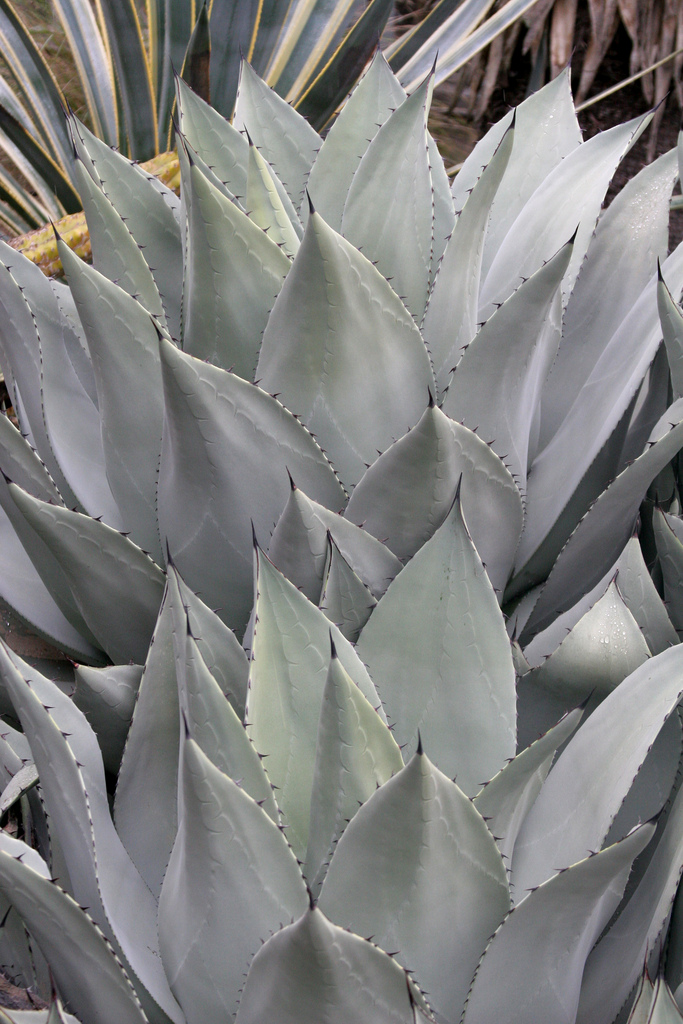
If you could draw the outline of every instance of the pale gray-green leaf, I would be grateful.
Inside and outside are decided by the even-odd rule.
[[[38,783],[39,777],[35,764],[30,762],[22,767],[12,778],[0,795],[0,816],[4,815],[21,797]]]
[[[299,920],[275,933],[256,954],[248,975],[237,1016],[237,1024],[259,1024],[268,1019],[276,1019],[281,1024],[298,1024],[302,1021],[325,1020],[326,1024],[364,1024],[371,1019],[374,1024],[413,1024],[414,1018],[406,975],[396,962],[378,947],[362,938],[332,924],[318,908],[311,908]]]
[[[122,665],[94,668],[78,665],[75,669],[76,688],[73,695],[74,702],[85,715],[97,735],[105,766],[114,776],[118,773],[143,669],[141,665]]]
[[[376,683],[396,739],[404,751],[414,751],[419,732],[438,767],[451,777],[456,776],[461,789],[472,796],[515,754],[515,677],[509,642],[495,593],[469,536],[457,500],[445,522],[409,562],[376,607],[358,641],[357,650]]]
[[[253,602],[252,549],[252,522],[258,538],[267,537],[286,504],[290,490],[287,469],[310,496],[333,510],[344,507],[346,496],[323,453],[308,432],[276,399],[235,375],[192,358],[162,339],[161,346],[166,405],[166,417],[159,478],[159,522],[161,535],[187,585],[233,629],[242,636]]]
[[[356,643],[360,633],[377,603],[375,598],[344,557],[330,535],[328,539],[328,554],[323,586],[319,606],[331,622],[335,623],[346,638],[352,643]]]
[[[299,246],[299,237],[294,229],[290,214],[285,208],[279,195],[269,166],[253,143],[249,148],[249,157],[246,193],[243,204],[250,219],[267,234],[271,241],[280,247],[286,256],[293,257]],[[292,217],[297,216],[290,203]]]
[[[664,588],[664,597],[668,614],[679,636],[683,638],[683,539],[675,531],[673,526],[680,521],[656,508],[653,514],[653,522],[659,562],[662,572]]]
[[[79,611],[100,645],[115,662],[122,663],[144,661],[161,600],[164,577],[162,571],[143,551],[124,536],[103,523],[67,509],[41,502],[11,483],[9,487],[13,499],[28,523],[49,548],[63,571]]]
[[[333,851],[342,833],[361,805],[394,774],[404,768],[401,752],[389,729],[342,666],[335,652],[331,659],[322,700],[318,731],[311,800],[310,827],[306,857],[303,871],[314,897],[318,895]]]
[[[282,832],[253,800],[209,761],[192,739],[185,740],[180,767],[181,805],[178,835],[164,881],[159,902],[160,947],[164,968],[189,1024],[221,1024],[233,1018],[250,960],[274,930],[303,913],[307,900],[304,884],[296,861]]]
[[[677,635],[658,592],[647,569],[639,542],[636,537],[631,537],[619,561],[619,589],[626,604],[639,626],[652,653],[657,654],[678,642]]]
[[[599,849],[648,751],[666,720],[677,705],[683,688],[683,649],[678,645],[647,661],[608,695],[569,743],[549,775],[520,832],[513,861],[513,876],[518,893],[537,885],[561,869],[583,858],[591,851]]]
[[[193,148],[211,168],[220,180],[227,185],[233,195],[244,197],[246,189],[248,158],[248,144],[246,138],[212,107],[198,96],[178,75],[176,81],[177,97],[181,131]]]
[[[506,865],[510,867],[517,835],[527,813],[535,800],[550,769],[557,750],[569,738],[579,725],[583,714],[583,708],[575,708],[544,735],[514,757],[474,798],[474,805],[487,822],[489,829],[496,840]]]
[[[434,386],[428,354],[412,318],[377,269],[345,239],[329,228],[318,214],[311,214],[295,261],[275,304],[264,334],[256,374],[260,386],[279,397],[286,407],[303,421],[327,453],[347,487],[355,485],[378,454],[419,420],[428,390]]]
[[[263,332],[273,305],[291,265],[286,255],[268,235],[234,203],[222,194],[202,173],[199,167],[192,165],[189,169],[190,179],[187,186],[190,191],[188,241],[189,260],[185,270],[183,319],[184,323],[183,348],[190,354],[235,372],[245,379],[253,379]]]
[[[338,843],[319,898],[320,907],[331,920],[362,935],[370,935],[385,949],[397,952],[398,961],[413,970],[421,986],[429,993],[430,1004],[446,1019],[457,1021],[478,961],[491,934],[509,910],[510,900],[505,867],[494,840],[472,802],[420,752],[416,754],[405,768],[374,793],[353,818]]]
[[[379,698],[367,671],[352,646],[325,616],[259,552],[257,560],[255,623],[246,716],[247,730],[259,753],[264,756],[267,774],[277,789],[277,797],[292,848],[302,861],[305,857],[309,827],[311,786],[313,780],[318,726],[329,662],[331,635],[342,665],[374,709],[379,707]]]
[[[657,300],[660,319],[671,375],[674,398],[683,397],[683,314],[673,298],[664,280],[660,269],[657,290]]]
[[[491,941],[477,970],[464,1013],[463,1024],[527,1024],[530,1020],[553,1024],[566,1024],[575,1020],[584,963],[593,945],[619,903],[634,859],[644,849],[654,832],[654,825],[646,824],[625,839],[596,855],[580,861],[535,889],[510,913]],[[524,993],[522,998],[510,998],[511,992]]]
[[[450,508],[458,482],[462,476],[461,494],[464,513],[473,539],[495,589],[502,594],[509,575],[523,524],[522,500],[518,489],[508,470],[486,443],[468,428],[449,418],[431,403],[415,427],[384,452],[365,473],[354,490],[344,515],[384,542],[401,559],[412,557],[442,523]]]

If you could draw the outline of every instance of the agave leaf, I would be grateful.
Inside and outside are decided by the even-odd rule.
[[[354,175],[369,144],[390,115],[406,98],[406,94],[378,48],[366,72],[334,121],[313,164],[307,186],[313,204],[328,225],[336,231],[340,231],[345,200]]]
[[[683,571],[683,530],[674,528],[680,521],[658,509],[654,509],[653,524],[659,561],[662,572],[664,588],[664,596],[669,616],[679,635],[683,635],[683,595],[681,591],[681,575]]]
[[[179,671],[180,702],[186,717],[186,724],[190,736],[214,765],[233,780],[261,807],[275,823],[279,823],[279,813],[270,782],[256,750],[234,710],[223,694],[204,662],[192,634],[188,632],[186,638],[186,652],[184,662]]]
[[[251,219],[213,186],[196,166],[190,166],[188,239],[191,256],[186,272],[185,287],[183,348],[189,353],[227,369],[232,369],[246,379],[253,379],[262,335],[275,299],[291,266],[289,259],[273,240]]]
[[[324,581],[328,550],[327,537],[329,533],[345,559],[374,597],[379,598],[385,591],[390,581],[401,571],[402,565],[388,547],[376,540],[374,536],[309,498],[292,481],[289,499],[273,532],[268,552],[269,557],[286,577],[292,581],[313,603],[318,603]]]
[[[0,815],[4,815],[9,809],[38,783],[39,777],[34,763],[30,762],[22,767],[12,778],[0,795]]]
[[[496,597],[463,521],[458,497],[448,517],[390,586],[362,631],[356,648],[377,686],[397,741],[405,753],[414,751],[420,732],[440,769],[457,780],[462,790],[472,796],[515,752],[515,710],[514,671],[509,641]],[[484,710],[493,702],[496,708],[495,717]]]
[[[86,217],[95,269],[139,301],[147,311],[155,316],[163,328],[168,328],[157,286],[142,251],[122,218],[102,189],[87,172],[81,160],[77,160],[75,169]]]
[[[581,269],[564,317],[562,342],[544,391],[542,441],[543,446],[553,436],[564,420],[617,326],[628,316],[637,298],[648,284],[656,269],[658,257],[665,257],[667,249],[670,195],[677,172],[676,154],[673,150],[645,168],[627,184],[601,217]]]
[[[116,663],[143,662],[152,633],[163,590],[163,572],[144,552],[124,536],[102,523],[76,512],[42,502],[11,483],[9,489],[13,500],[29,525],[49,549],[61,568],[78,610],[100,645]]]
[[[626,604],[639,626],[652,654],[657,654],[678,642],[677,635],[645,564],[641,548],[637,538],[631,537],[619,561],[619,589]]]
[[[246,191],[248,160],[248,140],[212,107],[198,96],[180,77],[176,77],[177,99],[181,133],[217,176],[235,196],[244,198]]]
[[[536,554],[536,561],[544,566],[543,576],[534,573],[534,583],[546,575],[574,525],[562,520],[562,512],[587,471],[610,437],[636,394],[661,341],[661,329],[655,303],[656,279],[652,278],[635,303],[629,315],[616,330],[606,346],[558,432],[535,460],[528,481],[527,521],[517,557],[517,566],[521,568]],[[664,269],[669,271],[671,280],[683,283],[683,246],[679,246],[667,260]],[[627,538],[620,536],[620,550]]]
[[[659,314],[671,375],[674,398],[683,398],[683,315],[675,302],[665,282],[659,266],[658,273],[657,298]]]
[[[431,403],[417,425],[382,454],[366,472],[354,489],[344,516],[377,537],[386,538],[386,545],[401,559],[412,557],[429,538],[448,513],[458,481],[462,477],[462,499],[465,518],[472,524],[471,534],[494,587],[501,595],[507,581],[522,527],[523,517],[521,495],[509,472],[488,445],[466,427],[451,419]]]
[[[242,60],[239,88],[235,111],[234,126],[240,131],[246,129],[251,139],[284,186],[296,210],[300,211],[308,175],[316,155],[322,144],[322,140],[318,134],[300,114],[266,84],[256,73],[247,60]]]
[[[316,1014],[330,1024],[361,1024],[370,1019],[380,1024],[413,1024],[412,1002],[405,972],[377,946],[329,922],[320,910],[313,906],[297,921],[275,933],[257,953],[248,974],[237,1015],[237,1024],[258,1024],[275,1013],[280,1024],[295,1024],[299,1021],[315,1019]]]
[[[33,850],[3,833],[0,842],[0,889],[8,896],[47,955],[57,986],[82,1020],[96,1019],[105,1024],[145,1024],[146,1018],[124,969],[105,938],[85,911],[50,878],[32,858]]]
[[[183,611],[178,608],[179,596],[173,579],[169,576],[141,679],[131,725],[129,729],[117,782],[114,812],[116,828],[130,857],[154,896],[158,898],[176,834],[177,822],[178,757],[180,738],[179,700],[174,647],[174,629],[176,618]]]
[[[665,823],[661,837],[642,878],[616,920],[601,938],[587,960],[582,985],[577,1021],[581,1024],[597,1023],[615,1017],[627,999],[650,952],[657,947],[659,939],[663,939],[683,866],[683,792],[679,791]]]
[[[422,327],[423,336],[432,358],[439,394],[443,395],[463,350],[473,341],[477,331],[477,318],[483,249],[493,199],[504,175],[513,148],[514,130],[512,125],[506,132],[478,181],[474,185],[459,216],[438,267]]]
[[[356,483],[377,454],[418,421],[428,389],[433,387],[433,376],[424,344],[409,314],[378,271],[353,246],[326,225],[319,215],[312,211],[296,259],[275,304],[264,333],[256,375],[262,387],[279,396],[287,408],[299,416],[327,452],[347,487]]]
[[[510,907],[509,892],[503,860],[480,814],[459,788],[436,769],[420,749],[404,769],[377,790],[356,814],[337,844],[320,896],[320,907],[331,920],[362,935],[371,935],[384,949],[397,950],[398,963],[410,964],[422,987],[429,991],[431,1005],[448,1020],[458,1019],[476,964],[492,932]]]
[[[520,710],[527,704],[532,704],[537,728],[547,728],[569,709],[590,698],[590,711],[650,656],[650,651],[634,618],[625,604],[618,589],[618,580],[611,582],[606,591],[576,624],[552,654],[519,682],[518,691]]]
[[[333,649],[321,705],[311,799],[310,826],[306,856],[303,872],[314,898],[319,894],[330,858],[340,837],[360,806],[368,800],[378,788],[404,767],[400,750],[388,728],[343,667]]]
[[[615,561],[631,534],[641,500],[651,482],[683,445],[683,400],[678,400],[667,412],[653,431],[647,449],[612,482],[591,507],[571,536],[553,566],[547,582],[524,628],[524,637],[532,635],[573,604]],[[545,565],[546,556],[555,546],[552,536],[548,544],[513,578],[511,590],[519,582],[535,578],[538,566]],[[518,566],[523,564],[523,536],[518,555]],[[580,575],[576,569],[579,563],[583,567]]]
[[[45,467],[34,451],[8,417],[3,414],[0,418],[0,468],[5,477],[12,480],[42,500],[62,504],[61,498],[53,481]]]
[[[380,707],[377,692],[364,666],[351,645],[334,625],[292,584],[282,576],[257,548],[256,561],[257,565],[255,623],[246,716],[247,730],[259,753],[266,758],[266,772],[278,792],[278,801],[292,848],[303,861],[308,840],[311,788],[314,772],[317,733],[325,681],[327,677],[331,636],[342,665],[374,709]]]
[[[522,750],[485,785],[473,800],[474,805],[485,820],[496,841],[507,866],[511,864],[514,847],[522,822],[536,798],[549,771],[558,748],[564,744],[577,728],[583,715],[583,707],[578,707],[568,713],[544,735]]]
[[[520,832],[513,861],[513,876],[518,894],[530,888],[600,847],[648,751],[666,720],[677,705],[683,686],[680,675],[683,653],[677,645],[644,663],[606,697],[566,747],[547,779]]]
[[[578,227],[571,261],[562,285],[564,301],[570,293],[594,231],[604,195],[618,164],[645,128],[651,116],[647,115],[600,133],[570,152],[546,177],[519,213],[496,252],[482,287],[480,297],[480,319],[487,319],[497,302],[503,302],[516,289],[520,277],[529,277],[562,246]]]
[[[484,248],[483,273],[487,274],[493,259],[520,212],[540,185],[562,161],[582,145],[582,137],[572,99],[570,69],[566,68],[553,80],[523,101],[515,110],[515,138],[503,179],[493,199]],[[475,149],[452,184],[457,209],[461,208],[465,200],[465,189],[471,187],[479,176],[481,166],[489,162],[484,151],[478,159]],[[501,130],[509,119],[508,114],[496,127],[502,135]],[[487,146],[497,146],[495,134]]]
[[[619,903],[634,859],[645,847],[654,834],[654,825],[646,823],[622,841],[573,865],[534,890],[514,908],[493,937],[479,965],[468,998],[463,1020],[464,1024],[481,1024],[495,1020],[503,1024],[519,1024],[530,1019],[559,1024],[575,1018],[584,964],[590,950]],[[511,1001],[507,994],[512,990],[524,992],[524,999]]]
[[[181,804],[178,835],[161,892],[159,907],[160,944],[164,968],[189,1024],[213,1024],[232,1019],[249,962],[261,944],[282,923],[303,913],[307,897],[299,868],[282,832],[253,800],[209,761],[193,740],[184,741],[180,770]]]
[[[572,257],[575,245],[572,238],[539,270],[519,287],[487,321],[462,355],[445,396],[442,409],[450,416],[477,430],[480,435],[506,463],[522,492],[526,490],[530,438],[535,412],[541,397],[541,389],[555,354],[554,333],[545,330],[555,296]]]
[[[22,726],[31,739],[35,761],[41,780],[41,791],[54,833],[63,853],[73,894],[80,904],[88,906],[92,917],[133,970],[148,994],[145,1001],[156,1008],[157,1020],[169,1019],[180,1024],[181,1017],[164,977],[158,955],[155,900],[131,861],[113,827],[107,797],[101,755],[95,736],[83,715],[58,687],[4,648],[0,648],[3,681],[11,697]]]
[[[179,338],[180,318],[180,285],[182,270],[182,254],[178,219],[179,199],[155,177],[107,146],[72,115],[69,121],[76,151],[86,170],[108,198],[126,224],[141,249],[158,288],[171,335]]]
[[[75,669],[76,688],[73,697],[75,704],[86,716],[97,736],[106,769],[114,775],[118,774],[126,738],[130,724],[143,670],[140,665],[123,665],[94,668],[78,665]]]
[[[627,1024],[648,1024],[654,993],[655,986],[648,976],[647,967],[642,972],[631,1011],[628,1018]]]
[[[166,576],[174,578],[179,589],[180,600],[179,611],[184,610],[184,620],[176,620],[176,629],[185,621],[196,643],[203,660],[225,696],[231,703],[239,718],[243,719],[246,700],[248,673],[249,669],[246,654],[233,633],[211,609],[207,606],[187,586],[173,564],[169,563]]]
[[[247,176],[247,187],[244,203],[248,214],[255,223],[266,232],[273,242],[282,248],[286,256],[293,257],[299,246],[299,237],[293,227],[291,218],[284,206],[276,188],[272,174],[267,163],[253,144],[249,145],[249,160]],[[292,216],[296,218],[296,214],[292,206]]]
[[[253,603],[252,542],[251,518],[258,537],[267,535],[286,504],[289,487],[287,467],[311,497],[332,508],[342,508],[346,497],[330,466],[312,437],[276,399],[240,378],[179,352],[169,341],[160,340],[166,403],[166,418],[159,479],[159,525],[174,562],[190,588],[219,613],[225,623],[243,633]],[[203,517],[198,523],[194,509],[203,508]]]
[[[424,313],[431,279],[435,269],[433,262],[433,189],[427,145],[427,117],[432,97],[433,79],[431,74],[416,91],[402,103],[381,127],[366,150],[353,177],[345,203],[342,220],[342,234],[374,264],[382,275],[391,281],[392,287],[419,323]]]
[[[648,1024],[679,1024],[683,1020],[683,1016],[673,996],[665,979],[661,975],[655,984],[655,988],[649,1017]]]
[[[163,425],[163,401],[157,328],[146,309],[125,291],[79,259],[61,240],[58,249],[87,339],[96,382],[107,477],[121,514],[125,530],[134,542],[159,563],[162,557],[156,514],[156,486]],[[127,454],[133,451],[136,457],[132,460]]]
[[[348,563],[333,540],[331,534],[328,534],[328,554],[323,586],[319,606],[330,620],[339,626],[341,632],[350,642],[355,643],[377,602],[370,591]]]

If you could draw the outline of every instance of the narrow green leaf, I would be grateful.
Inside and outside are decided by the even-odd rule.
[[[404,769],[377,790],[357,812],[337,844],[320,896],[320,907],[331,920],[361,935],[372,935],[382,948],[395,951],[398,962],[414,971],[419,983],[429,994],[430,1004],[447,1020],[458,1020],[474,971],[489,938],[509,909],[510,901],[506,873],[500,853],[480,814],[460,789],[436,769],[420,749]]]
[[[161,535],[177,567],[190,588],[242,636],[253,602],[252,545],[252,521],[258,537],[267,536],[284,508],[290,490],[287,469],[314,499],[331,508],[343,508],[346,496],[323,453],[308,432],[277,400],[239,377],[180,352],[163,338],[161,348],[166,410],[159,480],[159,522]],[[194,515],[197,507],[204,509],[201,522]]]
[[[515,849],[513,876],[518,894],[544,881],[556,872],[600,848],[619,809],[648,751],[666,720],[677,705],[683,686],[680,667],[683,663],[683,651],[679,644],[642,664],[604,700],[568,744],[547,779],[523,826]]]
[[[381,127],[366,150],[351,182],[342,217],[342,233],[374,263],[417,320],[421,321],[426,305],[430,281],[435,268],[432,264],[433,226],[432,184],[427,144],[427,117],[431,101],[433,80],[430,75],[417,90],[403,102]]]
[[[107,478],[119,508],[124,531],[159,564],[162,559],[156,513],[156,487],[163,426],[163,401],[157,327],[146,309],[125,291],[79,259],[64,242],[58,241],[58,249],[87,340],[96,383]],[[136,457],[132,460],[127,454],[133,451]]]
[[[377,946],[329,922],[322,912],[315,907],[306,911],[299,920],[275,933],[257,953],[248,974],[237,1015],[237,1024],[258,1024],[275,1016],[281,1024],[296,1024],[303,1020],[323,1019],[330,1024],[364,1024],[369,1020],[382,1024],[413,1024],[412,1002],[406,975],[396,962]]]
[[[262,944],[282,923],[301,915],[308,901],[299,867],[282,832],[253,800],[208,760],[192,739],[185,740],[180,766],[181,804],[178,835],[161,892],[159,907],[160,947],[164,968],[189,1024],[219,1024],[233,1018],[249,962]]]
[[[256,73],[247,60],[242,60],[239,89],[235,112],[234,125],[239,131],[246,129],[251,139],[283,184],[296,210],[301,209],[307,178],[316,155],[322,144],[322,140],[318,134],[300,114],[266,84]]]
[[[356,484],[376,455],[418,422],[428,389],[433,387],[433,376],[426,349],[410,315],[378,271],[352,245],[327,226],[320,216],[312,211],[297,256],[275,304],[264,333],[256,375],[262,387],[281,398],[286,407],[300,418],[326,451],[347,487]]]
[[[558,748],[564,744],[577,728],[583,715],[583,708],[575,708],[543,736],[521,751],[490,780],[474,799],[474,805],[486,821],[492,834],[496,839],[504,861],[509,869],[517,836],[527,813],[538,795],[549,771]]]
[[[523,523],[522,497],[508,470],[487,444],[470,429],[451,419],[430,403],[417,425],[385,451],[366,472],[354,489],[344,516],[374,536],[384,539],[387,546],[401,559],[411,558],[442,523],[450,508],[458,482],[462,476],[462,504],[473,540],[495,589],[502,595],[510,572]]]
[[[63,168],[39,141],[11,114],[4,107],[0,106],[0,128],[9,142],[20,151],[54,194],[66,214],[77,213],[81,205],[78,194]]]
[[[188,263],[185,271],[183,348],[190,354],[209,361],[248,380],[253,379],[262,337],[271,308],[292,265],[286,255],[260,227],[208,181],[197,166],[190,166],[189,192]]]
[[[621,842],[562,871],[534,890],[512,910],[492,939],[478,967],[465,1009],[463,1024],[489,1024],[493,1020],[503,1024],[524,1024],[531,1019],[556,1024],[575,1019],[584,964],[590,950],[620,901],[633,861],[652,838],[654,825],[644,824]],[[509,999],[512,991],[525,993],[523,999]]]
[[[373,596],[379,598],[386,590],[390,582],[401,570],[402,564],[390,550],[370,533],[308,498],[304,492],[292,482],[289,499],[274,529],[267,554],[281,572],[313,602],[318,604],[326,575],[328,548],[328,532],[344,558]]]
[[[108,655],[117,663],[143,662],[153,630],[163,590],[163,572],[144,552],[124,536],[103,523],[72,511],[42,502],[15,485],[9,484],[11,495],[27,522],[49,548],[64,573],[75,603],[86,624]]]
[[[310,828],[305,862],[303,871],[314,897],[318,895],[332,854],[340,837],[360,806],[370,798],[377,788],[404,767],[400,750],[388,728],[344,669],[334,651],[330,663],[322,699],[318,732],[311,799]]]
[[[87,0],[55,0],[55,7],[68,41],[84,94],[92,124],[97,135],[110,145],[118,145],[118,113],[114,83],[109,56],[93,10]]]
[[[357,649],[377,686],[397,741],[405,753],[414,751],[420,734],[439,768],[451,777],[456,776],[461,790],[473,796],[515,753],[515,696],[514,673],[509,641],[496,597],[463,521],[458,498],[446,520],[401,572],[378,604],[359,638]],[[492,703],[496,708],[495,716],[489,712]]]
[[[255,622],[246,716],[247,730],[259,753],[266,758],[266,771],[277,792],[277,798],[289,840],[296,855],[304,860],[308,840],[311,794],[315,763],[317,734],[324,688],[329,666],[331,636],[343,667],[374,709],[381,706],[374,685],[353,647],[333,624],[287,580],[281,575],[259,550],[257,556]]]

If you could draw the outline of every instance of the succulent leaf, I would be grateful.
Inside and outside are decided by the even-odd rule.
[[[318,726],[328,668],[331,636],[342,665],[373,708],[381,706],[374,685],[358,655],[336,626],[292,584],[257,550],[255,622],[246,715],[247,731],[265,762],[267,774],[278,792],[277,798],[292,849],[301,860],[305,858],[309,827],[311,787],[314,773]]]
[[[559,1024],[575,1019],[584,964],[591,948],[619,903],[634,859],[653,837],[654,825],[646,823],[619,843],[568,868],[535,889],[514,908],[493,937],[478,967],[463,1017],[464,1024],[483,1024],[495,1020],[503,1024],[519,1024],[530,1019]],[[506,997],[512,986],[522,986],[524,1000],[512,1002]]]
[[[377,603],[375,598],[341,553],[330,534],[328,540],[328,554],[323,587],[319,605],[330,621],[339,626],[341,633],[354,644]]]
[[[392,958],[375,945],[331,923],[316,907],[307,910],[299,920],[275,933],[256,954],[248,975],[237,1016],[237,1024],[259,1024],[275,1012],[281,1024],[292,1024],[304,1020],[313,1020],[318,1015],[330,1024],[361,1024],[370,1019],[378,1024],[414,1024],[412,1002],[405,973]]]
[[[518,894],[531,888],[600,847],[648,751],[666,720],[675,708],[683,690],[683,649],[678,645],[647,661],[637,669],[604,700],[570,741],[549,775],[520,832],[513,861],[513,877]]]
[[[159,522],[161,535],[187,585],[220,614],[226,624],[242,635],[253,601],[252,548],[252,523],[258,537],[266,537],[284,508],[290,490],[288,469],[308,494],[326,506],[339,509],[345,504],[346,496],[323,453],[305,428],[276,400],[262,390],[221,369],[193,359],[162,338],[161,346],[166,412],[159,479]],[[201,520],[196,520],[195,509],[202,509]]]
[[[366,802],[377,789],[404,767],[401,752],[389,729],[342,666],[335,651],[331,658],[320,711],[311,800],[310,825],[306,857],[303,872],[313,896],[318,897],[330,858],[340,837],[360,806]]]
[[[657,654],[678,642],[677,635],[645,564],[641,548],[637,538],[631,537],[619,561],[619,589],[626,604],[639,626],[652,654]]]
[[[462,477],[461,499],[472,537],[494,587],[501,595],[510,573],[512,552],[516,549],[523,525],[522,500],[518,489],[509,472],[488,445],[468,428],[448,417],[431,403],[414,428],[387,449],[366,472],[355,488],[343,516],[360,525],[373,536],[383,538],[387,546],[401,559],[411,558],[441,524],[450,509],[458,481]]]
[[[428,354],[412,318],[379,272],[352,245],[326,225],[317,212],[310,213],[303,240],[291,270],[276,301],[265,330],[256,373],[260,386],[281,398],[286,407],[300,418],[329,456],[346,487],[354,486],[377,455],[418,421],[428,391],[434,384]]]
[[[180,76],[176,76],[177,100],[180,130],[195,151],[199,153],[217,176],[230,190],[233,195],[244,197],[246,193],[248,158],[248,143],[246,138],[228,121],[193,91]]]
[[[433,251],[433,224],[432,181],[427,143],[427,120],[433,88],[433,75],[429,75],[418,89],[396,109],[381,127],[366,150],[351,182],[342,217],[342,234],[376,266],[419,323],[424,315],[431,278],[436,268]]]
[[[683,314],[673,298],[664,280],[660,269],[657,290],[657,301],[663,336],[670,368],[674,398],[683,398]]]
[[[287,212],[278,193],[273,176],[266,162],[253,143],[249,148],[249,158],[246,194],[244,200],[245,209],[250,217],[283,251],[289,257],[294,257],[299,246],[299,237],[293,226],[293,221],[297,216],[290,201],[291,214]]]
[[[118,774],[143,670],[140,665],[123,665],[94,668],[78,664],[75,669],[76,688],[73,695],[74,703],[86,716],[97,736],[106,769],[114,775]]]
[[[150,557],[126,537],[103,523],[79,513],[40,501],[13,484],[9,484],[11,497],[29,525],[49,549],[60,567],[77,608],[98,643],[114,662],[143,662],[151,638],[163,590],[164,575]],[[45,577],[46,586],[51,582]]]
[[[664,588],[664,597],[668,614],[680,637],[683,637],[683,594],[681,584],[683,569],[683,521],[665,513],[655,508],[653,516],[653,524],[659,561],[662,572]]]
[[[405,753],[415,751],[419,731],[437,766],[451,777],[456,776],[462,791],[474,796],[485,779],[491,778],[515,752],[515,710],[514,671],[509,641],[495,594],[468,533],[457,497],[449,516],[392,583],[362,631],[357,648],[379,690],[396,739]],[[481,710],[495,705],[495,716]]]
[[[395,951],[398,962],[414,971],[417,982],[429,993],[430,1004],[447,1020],[458,1019],[475,967],[491,934],[506,913],[510,904],[506,873],[500,853],[479,812],[459,788],[434,767],[420,750],[404,769],[377,790],[356,814],[338,842],[320,895],[319,906],[331,920],[361,935],[370,935],[385,949]]]
[[[260,946],[282,923],[300,916],[308,902],[301,872],[282,832],[252,798],[212,764],[191,738],[184,741],[180,769],[181,788],[179,829],[159,901],[160,954],[172,988],[182,1007],[188,1024],[216,1024],[233,1019],[246,970]]]
[[[206,179],[199,167],[190,165],[186,184],[189,202],[188,253],[191,254],[185,277],[183,349],[190,354],[235,372],[246,379],[253,380],[262,335],[271,309],[291,265],[288,258],[271,237]]]

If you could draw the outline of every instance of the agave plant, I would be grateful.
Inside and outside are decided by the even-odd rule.
[[[228,118],[233,112],[242,52],[265,79],[318,129],[331,118],[361,74],[387,23],[393,0],[323,0],[288,3],[221,0],[201,4],[194,0],[147,0],[145,26],[141,26],[136,0],[104,0],[93,7],[89,0],[50,0],[50,6],[59,19],[81,88],[89,121],[96,135],[135,159],[147,161],[169,149],[174,99],[174,67],[208,98],[209,79],[213,106]],[[19,175],[0,168],[0,219],[12,237],[82,209],[70,137],[62,113],[65,103],[61,88],[16,5],[3,0],[0,4],[0,51],[15,84],[14,90],[0,78],[0,146]],[[413,29],[391,44],[387,55],[404,85],[412,89],[436,60],[438,82],[446,78],[532,6],[535,0],[508,0],[504,8],[489,16],[494,0],[472,0],[462,7],[454,0],[442,0]],[[170,153],[157,169],[169,174]]]
[[[181,199],[70,118],[77,173],[93,245],[94,267],[58,242],[68,284],[54,282],[9,247],[2,247],[0,359],[21,429],[0,417],[0,589],[19,615],[78,661],[74,699],[7,648],[0,649],[3,811],[12,810],[18,833],[0,833],[1,960],[15,981],[44,993],[48,964],[63,1002],[82,1024],[207,1024],[315,1021],[610,1023],[633,1004],[634,1019],[682,1019],[683,922],[676,896],[683,860],[683,799],[679,794],[683,537],[680,496],[683,437],[683,247],[667,256],[668,208],[680,161],[674,150],[640,173],[604,212],[600,206],[615,168],[648,122],[642,118],[582,143],[566,72],[491,129],[450,186],[427,126],[433,74],[408,96],[379,53],[324,139],[245,63],[232,124],[177,80]],[[658,555],[651,577],[642,551]]]

